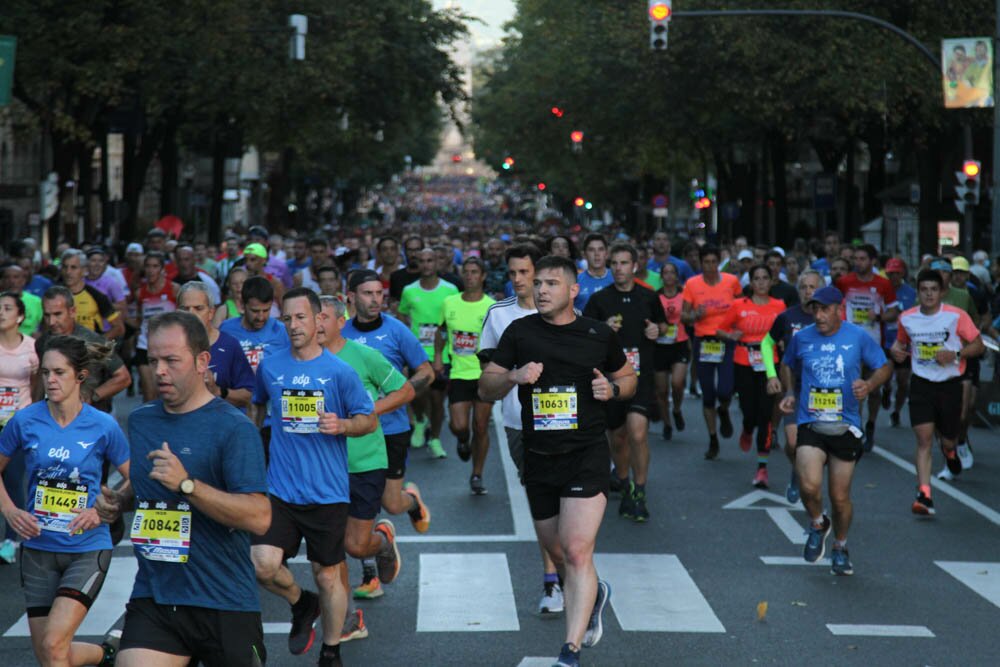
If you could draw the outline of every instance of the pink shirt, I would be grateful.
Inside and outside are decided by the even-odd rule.
[[[39,369],[39,360],[35,351],[35,340],[29,336],[23,336],[20,344],[15,349],[9,349],[0,345],[0,425],[5,425],[16,411],[28,406],[32,403],[31,392],[31,378]]]

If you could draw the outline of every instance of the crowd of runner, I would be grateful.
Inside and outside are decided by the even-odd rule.
[[[618,516],[638,524],[650,519],[650,439],[683,439],[685,394],[700,400],[708,435],[705,459],[748,453],[748,483],[767,490],[771,452],[781,448],[793,466],[784,496],[807,510],[805,561],[823,559],[832,530],[831,572],[850,576],[851,481],[857,462],[880,441],[875,424],[880,407],[897,427],[908,401],[917,474],[911,513],[933,516],[934,440],[942,452],[941,480],[964,474],[975,464],[968,431],[989,335],[995,334],[1000,266],[980,253],[927,255],[914,267],[869,245],[842,243],[837,234],[791,247],[749,246],[744,236],[719,245],[694,237],[675,250],[666,231],[635,239],[615,227],[592,233],[554,221],[532,226],[500,217],[496,197],[463,179],[440,178],[381,203],[380,223],[281,236],[258,226],[229,232],[219,247],[173,239],[157,229],[117,250],[90,243],[44,255],[30,239],[14,243],[0,266],[0,507],[7,527],[0,560],[19,563],[32,644],[40,664],[61,665],[262,665],[267,661],[260,615],[260,588],[287,601],[291,623],[287,649],[296,656],[310,651],[321,625],[318,665],[341,665],[340,643],[369,636],[365,618],[353,600],[380,598],[403,567],[391,516],[404,515],[421,534],[431,529],[431,510],[406,474],[409,450],[425,448],[430,458],[451,457],[440,436],[446,420],[468,472],[469,494],[483,496],[493,403],[499,403],[501,432],[527,496],[541,554],[540,616],[565,615],[565,636],[556,666],[571,667],[603,636],[602,613],[613,592],[594,570],[593,551],[609,497],[618,496]],[[122,629],[99,645],[73,641],[108,572],[113,548],[127,534],[139,566]],[[127,392],[142,396],[123,431],[112,414],[113,399]],[[297,579],[287,564],[304,540],[313,582]],[[348,556],[359,561],[357,583],[349,585]],[[823,509],[824,468],[830,515]]]

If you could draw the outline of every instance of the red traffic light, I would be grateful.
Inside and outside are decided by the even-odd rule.
[[[544,191],[547,187],[545,183],[543,182],[538,182],[536,188],[540,191]]]
[[[978,178],[981,172],[981,164],[979,161],[971,160],[965,160],[963,164],[962,170],[967,178]]]
[[[578,197],[574,199],[574,205],[577,207],[583,207],[585,203],[585,199],[581,197]]]
[[[672,8],[669,2],[651,2],[649,5],[649,15],[652,20],[659,21],[668,20],[672,14]]]
[[[576,143],[578,144],[582,142],[584,137],[584,133],[578,130],[571,132],[571,137],[572,143]]]
[[[705,209],[711,207],[711,200],[707,197],[701,197],[695,201],[694,205],[696,209]]]
[[[459,154],[453,154],[451,157],[451,161],[454,163],[460,163],[462,160],[462,156]]]
[[[553,106],[550,111],[555,117],[560,118],[563,116],[564,112],[562,109],[557,106]]]

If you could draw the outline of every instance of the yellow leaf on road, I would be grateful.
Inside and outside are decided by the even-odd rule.
[[[768,607],[768,601],[760,601],[757,606],[757,621],[764,621],[767,613]]]

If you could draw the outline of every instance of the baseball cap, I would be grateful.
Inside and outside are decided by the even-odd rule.
[[[776,252],[778,253],[783,257],[787,256],[785,251],[782,247],[778,246],[774,246],[772,249],[773,252]]]
[[[888,273],[896,272],[897,273],[906,273],[906,265],[904,261],[898,258],[891,258],[886,262],[885,271]]]
[[[362,284],[371,281],[381,281],[380,277],[375,271],[366,269],[356,271],[351,274],[348,286],[349,291],[355,291]]]
[[[261,243],[251,243],[244,248],[244,255],[253,255],[262,258],[267,259],[268,255],[267,249]]]
[[[753,252],[747,249],[742,249],[739,253],[737,257],[738,260],[749,259],[753,259]]]
[[[840,290],[833,286],[827,286],[815,291],[807,304],[818,303],[825,305],[840,304],[843,300],[843,295]]]
[[[150,229],[147,234],[147,238],[152,237],[165,237],[167,236],[166,232],[161,229],[155,227]]]
[[[137,242],[133,242],[128,244],[126,248],[126,254],[133,253],[139,253],[139,254],[143,253],[143,246]]]
[[[931,262],[930,267],[932,270],[952,272],[952,264],[946,259],[941,258],[937,258]]]
[[[86,257],[90,257],[94,255],[106,255],[108,254],[104,247],[100,245],[95,245],[88,248],[86,252]]]
[[[257,236],[265,239],[269,238],[269,234],[268,230],[264,227],[259,225],[253,225],[248,230],[248,236]]]
[[[968,272],[970,269],[970,265],[967,259],[963,257],[954,257],[951,263],[953,271],[964,271]]]

